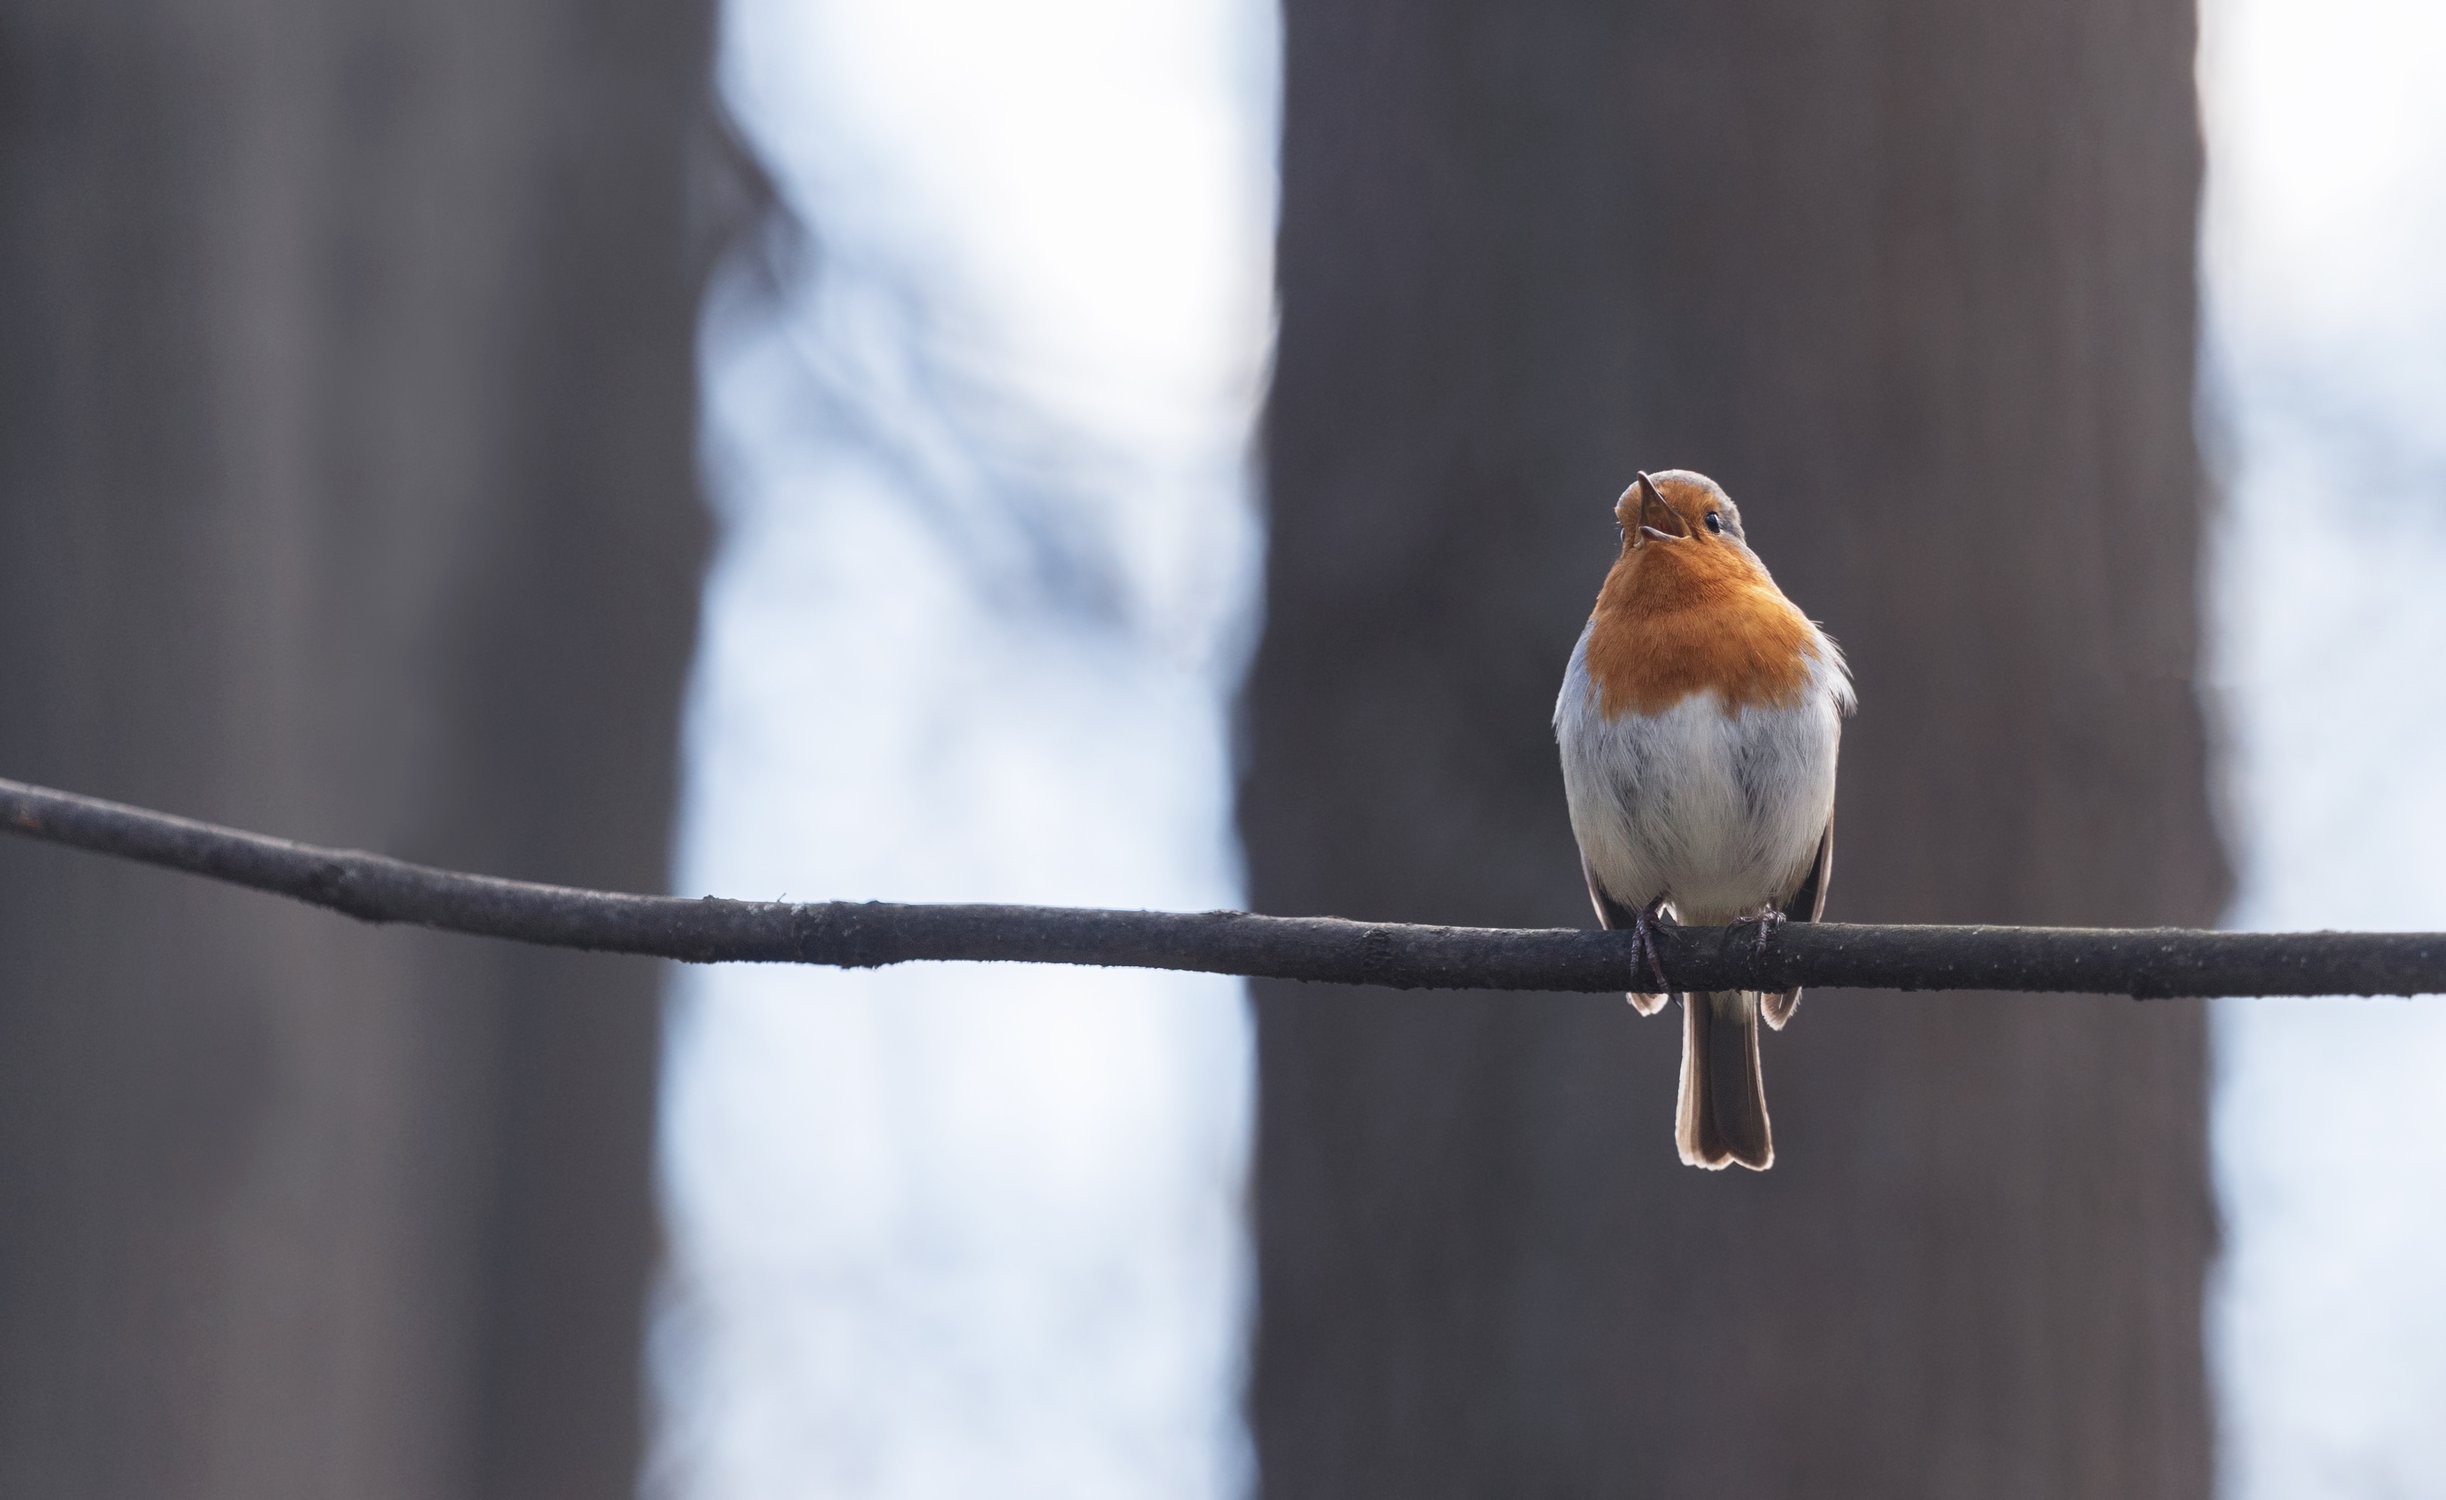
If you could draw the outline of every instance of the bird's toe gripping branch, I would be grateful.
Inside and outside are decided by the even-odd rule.
[[[1788,920],[1785,913],[1772,907],[1753,916],[1736,920],[1728,926],[1735,929],[1752,926],[1756,928],[1753,951],[1763,956],[1771,933],[1782,926]]]
[[[1661,915],[1665,897],[1659,896],[1640,910],[1634,918],[1631,929],[1634,968],[1644,960],[1649,973],[1655,981],[1657,993],[1670,993],[1671,986],[1664,973],[1655,930],[1667,920]]]

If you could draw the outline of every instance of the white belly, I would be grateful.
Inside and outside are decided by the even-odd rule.
[[[1809,687],[1792,707],[1725,710],[1715,692],[1695,694],[1656,715],[1602,716],[1585,668],[1586,631],[1571,657],[1555,720],[1572,827],[1588,866],[1609,897],[1634,910],[1663,895],[1681,923],[1725,923],[1789,896],[1806,874],[1833,809],[1842,681],[1832,650],[1823,651]]]

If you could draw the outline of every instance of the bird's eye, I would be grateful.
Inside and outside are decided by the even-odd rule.
[[[1725,528],[1719,512],[1709,511],[1704,518],[1704,524],[1711,533],[1721,534]]]

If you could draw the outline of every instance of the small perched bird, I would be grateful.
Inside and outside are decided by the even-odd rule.
[[[1747,542],[1736,506],[1715,482],[1693,471],[1641,474],[1615,505],[1623,543],[1570,658],[1554,718],[1571,821],[1589,894],[1603,926],[1632,930],[1634,955],[1664,988],[1652,924],[1756,924],[1759,944],[1785,919],[1816,920],[1823,912],[1831,865],[1839,723],[1855,703],[1846,665],[1836,646],[1784,596]],[[1687,995],[1675,1134],[1682,1161],[1705,1168],[1769,1168],[1774,1153],[1759,1064],[1759,1017],[1781,1030],[1799,1002],[1798,989],[1774,995],[1740,990]],[[1662,1008],[1665,994],[1629,995],[1643,1016]]]

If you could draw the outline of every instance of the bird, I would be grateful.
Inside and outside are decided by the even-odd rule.
[[[1820,920],[1831,875],[1837,759],[1842,724],[1857,703],[1848,666],[1837,644],[1784,595],[1748,542],[1737,506],[1718,483],[1693,470],[1641,471],[1614,505],[1622,544],[1571,655],[1553,716],[1568,809],[1589,896],[1603,928],[1631,930],[1634,973],[1667,986],[1654,939],[1657,923],[1755,925],[1759,947],[1784,920]],[[1759,1020],[1780,1031],[1801,998],[1798,990],[1683,993],[1684,1041],[1676,1104],[1676,1143],[1682,1162],[1702,1168],[1770,1168],[1775,1155],[1759,1060]],[[1642,1016],[1663,1008],[1666,993],[1629,994]]]

